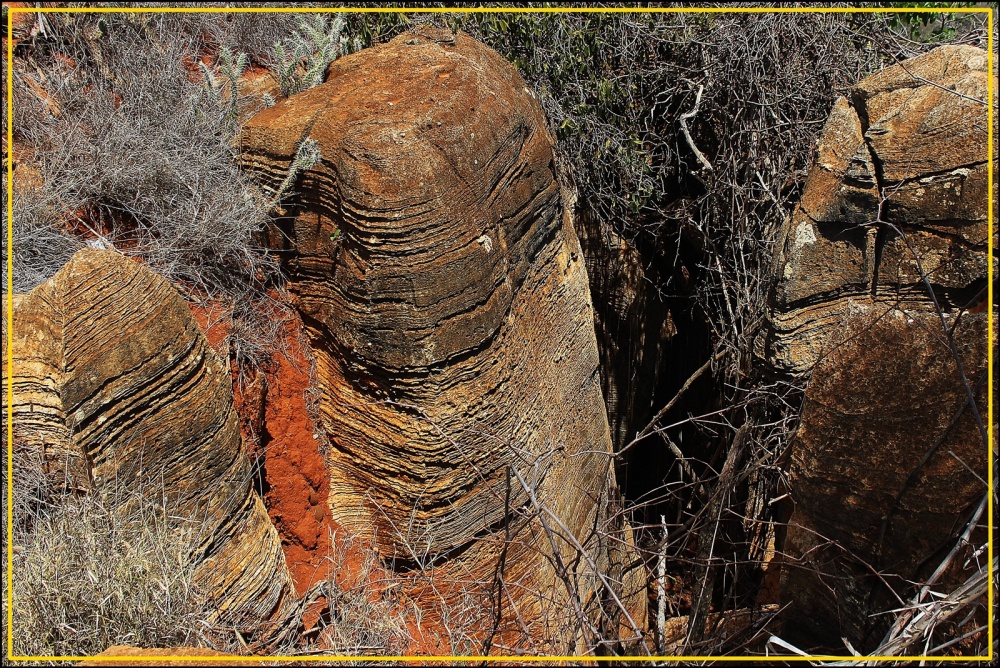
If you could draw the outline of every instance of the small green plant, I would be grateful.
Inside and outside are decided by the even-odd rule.
[[[960,13],[945,11],[925,11],[921,12],[898,12],[891,14],[890,27],[895,30],[902,32],[912,41],[924,43],[931,43],[952,40],[956,35],[957,30],[956,25],[964,16]],[[953,2],[949,3],[933,2],[914,2],[906,6],[921,9],[958,9],[972,7],[976,3],[968,2]],[[888,5],[901,10],[899,5],[892,3]]]
[[[329,64],[349,51],[349,40],[343,33],[345,22],[340,16],[335,17],[331,25],[327,28],[325,16],[316,15],[311,22],[305,20],[299,21],[299,30],[290,38],[275,43],[273,49],[273,63],[282,94],[287,97],[313,87],[322,82],[324,73]]]
[[[203,85],[211,100],[218,106],[226,108],[225,123],[235,133],[237,128],[239,91],[238,82],[249,62],[248,54],[241,52],[234,52],[226,46],[222,46],[219,51],[217,58],[217,63],[214,67],[210,67],[200,60],[198,65],[203,77]]]
[[[300,174],[319,163],[322,157],[317,140],[307,137],[299,146],[295,156],[290,164],[288,173],[270,200],[268,206],[269,211],[276,207]]]

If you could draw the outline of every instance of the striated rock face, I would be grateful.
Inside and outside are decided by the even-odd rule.
[[[138,264],[112,252],[82,249],[52,278],[16,301],[13,324],[14,446],[40,449],[53,476],[72,489],[96,490],[113,485],[153,495],[164,494],[177,508],[177,513],[203,522],[201,543],[192,547],[197,583],[218,605],[223,619],[249,629],[270,617],[290,596],[290,580],[277,536],[261,501],[251,488],[250,462],[243,451],[227,368],[208,345],[184,301],[164,279]]]
[[[774,301],[766,356],[777,370],[799,376],[806,374],[838,337],[843,317],[879,305],[899,302],[911,309],[932,310],[917,267],[922,267],[945,309],[963,308],[985,286],[987,229],[986,108],[979,100],[986,99],[986,53],[973,47],[945,46],[864,79],[852,92],[852,100],[838,99],[823,131],[801,201],[782,232],[776,256]]]
[[[606,400],[613,444],[616,450],[625,446],[644,428],[664,401],[659,392],[673,360],[670,341],[678,333],[671,310],[658,295],[653,270],[637,250],[605,223],[593,215],[584,215],[577,226],[586,261],[595,303],[595,328],[602,359],[603,391]]]
[[[898,606],[911,583],[927,580],[985,493],[986,447],[968,401],[963,373],[985,420],[987,338],[985,313],[981,313],[987,273],[986,105],[986,53],[972,47],[942,47],[865,79],[853,91],[851,100],[839,99],[823,131],[802,200],[784,229],[776,268],[771,337],[765,351],[777,372],[808,379],[799,429],[793,441],[790,480],[795,507],[788,528],[781,598],[787,605],[787,635],[807,645],[843,649],[843,636],[864,652],[877,645],[892,616],[883,613]]]
[[[273,239],[286,239],[293,292],[313,340],[321,389],[320,410],[333,447],[329,459],[331,512],[337,522],[376,541],[382,556],[403,564],[438,564],[466,583],[467,591],[500,591],[519,608],[526,634],[572,644],[574,633],[555,633],[555,626],[573,626],[570,597],[594,610],[595,569],[608,567],[607,533],[615,529],[609,429],[601,393],[591,304],[579,244],[554,171],[552,145],[541,110],[514,69],[497,54],[464,35],[427,30],[334,62],[325,84],[281,102],[250,120],[243,135],[245,167],[273,189],[283,180],[302,140],[315,139],[323,159],[299,179],[288,223]],[[553,545],[536,517],[538,506],[546,507],[545,519],[565,563],[581,575],[567,590],[552,565]],[[632,611],[641,625],[645,604],[637,599]],[[575,542],[585,549],[577,561]]]

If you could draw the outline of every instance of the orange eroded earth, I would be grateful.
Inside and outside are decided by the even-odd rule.
[[[306,402],[306,393],[309,387],[311,362],[307,344],[302,335],[302,323],[296,316],[285,316],[279,339],[274,342],[271,358],[249,381],[237,382],[239,370],[232,364],[236,408],[239,414],[242,436],[252,458],[263,456],[263,497],[272,521],[279,532],[288,565],[298,594],[302,595],[310,585],[326,576],[331,545],[330,534],[338,528],[331,521],[327,503],[328,477]],[[211,345],[219,352],[225,353],[231,328],[230,311],[224,304],[210,302],[202,305],[190,304],[191,309]]]

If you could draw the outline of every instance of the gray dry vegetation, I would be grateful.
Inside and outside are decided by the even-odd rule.
[[[753,528],[726,537],[726,569],[717,576],[701,558],[699,530],[725,509],[760,527],[772,519],[760,500],[774,494],[782,478],[778,463],[797,413],[800,388],[759,374],[750,346],[764,310],[774,233],[799,196],[817,135],[836,96],[867,74],[945,42],[985,46],[984,21],[944,11],[931,15],[819,14],[347,14],[304,17],[291,14],[44,14],[33,36],[19,44],[13,77],[14,139],[38,171],[37,184],[14,189],[13,224],[14,290],[23,293],[52,275],[83,242],[140,257],[193,300],[224,299],[235,304],[230,349],[240,365],[260,363],[275,325],[258,306],[282,290],[280,267],[264,247],[262,229],[281,198],[294,190],[294,173],[285,192],[263,193],[236,165],[239,122],[255,103],[233,97],[232,78],[248,65],[272,69],[287,93],[313,86],[329,61],[428,22],[465,30],[512,60],[536,93],[550,121],[564,175],[577,186],[580,204],[623,236],[652,268],[648,279],[665,297],[681,294],[672,267],[683,247],[695,274],[683,297],[706,326],[711,367],[727,411],[696,426],[718,453],[741,451],[739,474],[724,480],[710,473],[725,462],[698,462],[700,483],[655,489],[627,509],[635,518],[653,518],[639,533],[651,540],[650,561],[662,554],[680,567],[677,576],[712,583],[727,605],[743,605],[753,594],[731,579],[757,577],[765,546]],[[15,592],[22,652],[88,654],[112,644],[159,645],[211,643],[211,610],[195,605],[183,556],[183,526],[160,505],[97,495],[76,498],[50,488],[39,466],[21,458],[15,468]],[[395,638],[387,614],[353,593],[329,591],[346,605],[335,634],[340,651]],[[711,638],[689,637],[685,653],[742,652],[746,647],[714,645]],[[659,543],[659,513],[680,517]],[[686,605],[696,613],[708,604],[695,600]]]

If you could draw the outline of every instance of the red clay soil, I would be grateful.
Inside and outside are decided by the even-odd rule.
[[[231,309],[225,304],[218,302],[205,302],[201,304],[194,304],[189,302],[188,305],[201,330],[214,350],[218,353],[225,355],[225,341],[231,329],[230,313]]]
[[[235,362],[231,360],[230,367],[233,384],[234,406],[238,416],[242,440],[252,461],[257,461],[263,457],[259,445],[263,421],[264,383],[263,374],[253,372],[250,379],[243,383],[238,382],[239,372]],[[199,304],[187,303],[191,310],[202,332],[213,349],[225,359],[229,357],[227,338],[231,330],[231,306],[221,302],[207,301]]]
[[[286,558],[298,595],[303,595],[311,585],[331,576],[341,591],[362,591],[374,602],[381,598],[386,583],[394,578],[377,566],[373,570],[364,566],[365,555],[364,544],[354,540],[330,517],[328,503],[329,477],[306,403],[306,393],[310,385],[311,362],[308,342],[300,317],[293,315],[286,319],[274,344],[270,362],[242,383],[236,382],[238,371],[234,363],[231,369],[234,381],[234,404],[240,418],[241,432],[251,458],[263,463],[263,497],[270,516],[279,533]],[[422,615],[406,614],[407,629],[412,639],[406,654],[432,655],[452,652],[444,627],[428,590],[404,596],[421,609]],[[215,302],[188,305],[212,347],[222,355],[228,355],[226,340],[231,327],[229,306]],[[313,629],[327,612],[328,603],[322,596],[304,615],[302,621],[304,630]],[[501,640],[510,630],[502,629],[496,640]],[[449,588],[441,582],[445,595],[451,599]],[[321,648],[324,640],[321,633],[317,639]]]
[[[278,531],[297,593],[301,595],[314,583],[327,575],[331,532],[338,528],[331,520],[328,507],[329,479],[306,404],[305,394],[310,384],[311,359],[301,320],[295,315],[286,317],[280,331],[280,340],[275,340],[270,361],[248,381],[237,383],[238,370],[233,363],[234,405],[239,415],[241,432],[251,458],[263,463],[263,498],[273,523]],[[225,340],[230,331],[229,308],[219,303],[189,306],[212,347],[225,356]]]
[[[305,394],[310,384],[311,360],[301,321],[296,315],[286,321],[281,330],[282,339],[265,373],[266,389],[261,444],[264,450],[267,489],[265,493],[265,501],[272,519],[279,532],[296,589],[300,596],[312,584],[325,576],[330,550],[330,532],[334,529],[328,507],[329,479],[306,404]]]
[[[29,37],[31,32],[35,25],[37,17],[36,13],[22,12],[18,12],[9,14],[12,25],[13,33],[13,45],[16,46],[18,42]],[[26,2],[3,2],[4,8],[24,8],[30,5]],[[3,56],[6,57],[7,47],[7,30],[2,30],[2,42]]]

